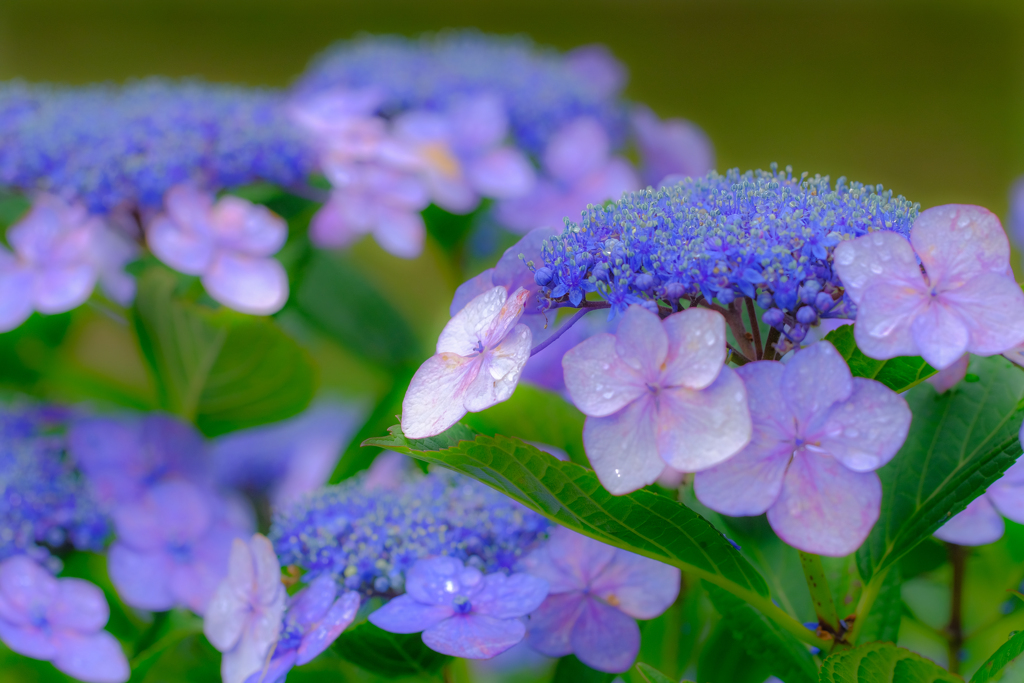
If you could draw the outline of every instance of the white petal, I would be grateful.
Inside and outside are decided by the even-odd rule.
[[[436,348],[438,353],[454,353],[464,356],[468,356],[481,352],[481,341],[508,300],[508,291],[503,287],[497,286],[489,289],[485,292],[476,296],[451,318],[439,336]]]
[[[468,358],[454,353],[439,353],[422,364],[411,381],[403,400],[401,421],[402,431],[407,438],[420,439],[439,434],[455,424],[466,413],[465,400],[466,392],[480,371],[481,357]]]
[[[467,389],[464,400],[466,411],[478,412],[510,398],[521,376],[522,370],[530,356],[532,334],[528,326],[520,324],[513,329],[501,344],[483,354],[480,370],[472,384]]]

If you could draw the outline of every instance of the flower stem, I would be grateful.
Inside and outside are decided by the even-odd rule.
[[[571,318],[560,327],[550,336],[531,350],[531,357],[542,351],[555,341],[587,313],[596,308],[583,308],[575,313]]]
[[[867,619],[872,607],[878,596],[887,574],[889,570],[888,569],[876,574],[875,574],[862,591],[855,614],[855,620],[847,637],[847,641],[856,645],[861,628]]]
[[[755,360],[761,360],[764,356],[764,349],[758,324],[753,300],[747,296],[745,299],[746,307],[754,343],[756,355]]]
[[[838,643],[844,640],[846,630],[838,615],[820,556],[800,551],[799,555],[806,580],[819,625],[819,631],[823,631],[833,636]]]
[[[951,599],[950,620],[946,628],[948,656],[949,661],[948,667],[951,673],[959,673],[960,656],[964,643],[962,615],[963,592],[966,569],[967,550],[963,546],[947,543],[948,556],[953,573],[951,584]]]

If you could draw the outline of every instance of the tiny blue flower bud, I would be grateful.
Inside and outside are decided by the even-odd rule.
[[[757,297],[757,305],[763,309],[768,309],[772,308],[773,304],[773,298],[770,292],[761,292]]]
[[[806,336],[807,332],[807,328],[803,325],[798,325],[788,330],[788,334],[791,339],[795,342],[799,342],[803,340]]]
[[[594,259],[593,255],[588,252],[584,252],[576,256],[576,260],[577,266],[581,267],[585,270],[589,270],[594,263]]]
[[[833,306],[835,302],[830,294],[822,292],[816,296],[814,303],[815,308],[821,313],[827,313]]]
[[[781,309],[775,308],[771,308],[763,314],[762,319],[764,323],[772,327],[778,328],[784,323],[785,315]]]
[[[803,284],[799,290],[799,297],[802,303],[809,304],[813,303],[817,295],[821,290],[821,283],[812,280]]]
[[[534,279],[536,284],[541,287],[547,287],[552,281],[554,274],[550,268],[544,266],[536,270],[534,274]]]
[[[654,287],[656,283],[655,277],[649,273],[643,273],[635,278],[634,283],[637,288],[643,291],[648,291]]]
[[[592,276],[599,281],[608,282],[610,278],[610,271],[609,266],[605,263],[600,263],[592,269]]]
[[[665,298],[675,302],[682,298],[686,293],[686,289],[684,285],[678,282],[671,282],[664,285],[663,289]]]
[[[800,323],[809,325],[815,323],[818,318],[818,313],[812,306],[803,306],[797,311],[796,316],[797,321]]]
[[[717,294],[717,299],[723,304],[727,305],[731,304],[735,298],[735,294],[732,290],[726,289],[722,289]]]

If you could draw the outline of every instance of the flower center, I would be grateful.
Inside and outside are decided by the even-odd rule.
[[[472,606],[470,601],[466,596],[458,595],[453,601],[453,606],[457,614],[466,614],[470,613]]]

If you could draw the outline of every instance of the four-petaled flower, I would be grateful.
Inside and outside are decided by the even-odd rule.
[[[616,335],[605,333],[594,335],[565,354],[563,364],[566,387],[573,402],[587,417],[582,434],[586,452],[598,477],[608,491],[619,496],[655,482],[667,465],[689,472],[706,469],[739,452],[750,440],[751,422],[744,385],[734,371],[724,365],[726,354],[725,321],[719,313],[695,307],[669,316],[664,320],[640,305],[632,305],[624,312]]]
[[[530,293],[521,287],[510,295],[504,287],[498,286],[474,298],[447,323],[437,342],[437,353],[421,365],[412,379],[403,402],[401,425],[404,436],[416,439],[437,435],[453,425],[468,412],[477,412],[508,399],[513,393],[530,354],[532,335],[530,329],[519,321]]]
[[[911,228],[910,241],[891,231],[876,231],[835,247],[835,265],[848,295],[857,305],[855,336],[858,346],[867,356],[878,359],[919,355],[938,370],[951,365],[966,352],[984,356],[1002,353],[1024,341],[1024,294],[1011,276],[1009,244],[997,217],[982,207],[966,205],[946,205],[922,211]]]
[[[933,534],[941,540],[959,545],[973,546],[991,543],[1002,537],[1005,529],[1004,516],[1018,523],[1024,523],[1024,461],[1020,461],[1008,468],[1001,478],[990,486],[985,493],[974,500],[961,512],[952,518]],[[1024,438],[1024,424],[1020,432]]]
[[[520,573],[509,575],[498,573],[486,575],[452,557],[436,557],[417,561],[406,573],[406,593],[395,598],[369,616],[369,621],[383,630],[395,633],[414,633],[422,631],[422,640],[430,648],[441,653],[469,659],[487,659],[505,651],[523,639],[526,629],[521,619],[541,605],[549,591],[547,581],[531,575]]]
[[[788,364],[762,360],[737,369],[747,387],[755,430],[750,444],[736,456],[715,467],[696,474],[694,488],[699,501],[716,511],[735,516],[766,514],[774,531],[788,544],[806,552],[839,557],[857,550],[879,516],[882,488],[875,471],[895,456],[907,436],[912,415],[904,399],[877,381],[853,377],[844,360],[830,343],[823,341],[796,352]]]
[[[101,590],[89,582],[74,578],[56,578],[25,555],[17,555],[0,562],[0,639],[13,651],[25,656],[52,662],[56,668],[72,677],[92,683],[122,683],[130,678],[129,664],[118,641],[103,629],[109,618],[109,607]]]
[[[543,605],[530,615],[527,642],[543,654],[553,657],[575,654],[586,666],[605,672],[622,673],[632,666],[640,647],[640,630],[635,619],[654,619],[672,605],[679,593],[681,574],[679,569],[605,544],[558,526],[551,531],[548,543],[525,558],[524,565],[529,574],[545,579],[551,588]]]
[[[231,552],[227,577],[219,585],[208,607],[204,621],[204,633],[212,645],[223,653],[221,668],[224,683],[242,683],[252,674],[262,670],[279,636],[287,597],[281,578],[280,564],[270,541],[262,534],[255,534],[248,542],[235,539]]]
[[[268,209],[238,197],[225,196],[215,202],[213,196],[187,184],[172,187],[165,196],[165,212],[155,217],[147,228],[147,242],[152,251],[161,261],[185,274],[200,276],[204,287],[211,297],[226,306],[245,313],[267,315],[279,311],[288,298],[288,281],[283,266],[272,257],[284,245],[287,235],[287,224]]]

